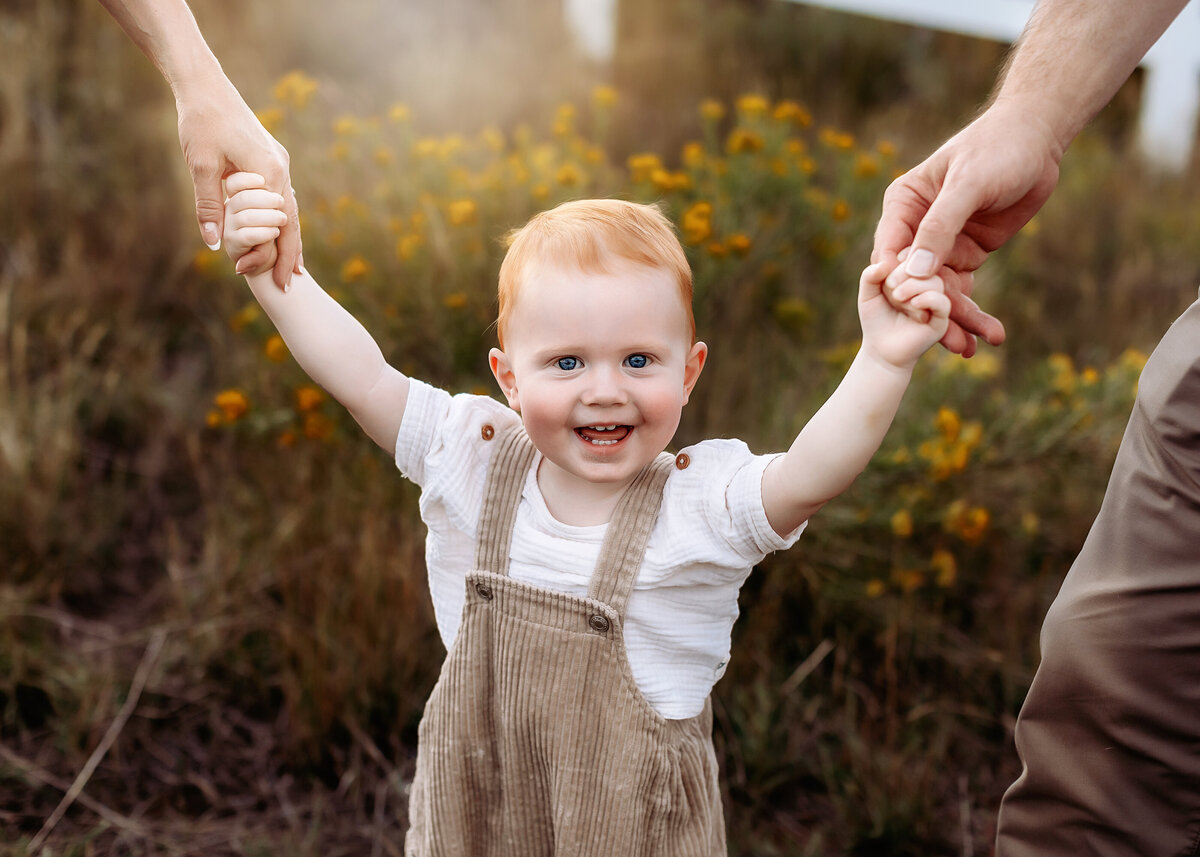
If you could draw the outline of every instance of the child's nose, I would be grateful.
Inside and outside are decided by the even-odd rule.
[[[592,369],[588,374],[588,383],[584,389],[583,398],[584,403],[590,405],[615,405],[624,404],[628,399],[622,374],[618,368],[604,366],[599,366]]]

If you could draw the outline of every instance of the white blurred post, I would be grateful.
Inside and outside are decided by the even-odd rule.
[[[1148,159],[1165,169],[1180,171],[1187,166],[1193,150],[1200,99],[1200,16],[1190,3],[1147,54],[1142,63],[1145,76],[1137,136],[1138,146]],[[1035,4],[1034,0],[993,0],[965,3],[960,0],[791,0],[809,5],[825,7],[920,26],[1006,42],[1016,41]]]
[[[592,59],[603,62],[611,61],[615,51],[616,33],[617,0],[564,0],[564,11],[567,24],[583,51]]]

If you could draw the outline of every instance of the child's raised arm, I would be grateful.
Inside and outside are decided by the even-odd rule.
[[[940,278],[905,279],[899,270],[893,274],[892,298],[915,312],[896,310],[881,291],[889,270],[878,264],[865,269],[860,280],[859,310],[864,342],[840,385],[802,430],[786,454],[769,464],[762,481],[762,497],[768,520],[780,536],[791,532],[829,501],[847,489],[877,451],[895,415],[918,358],[946,333],[950,305]]]
[[[257,270],[243,272],[254,295],[270,318],[294,357],[309,376],[346,407],[369,436],[390,454],[393,450],[405,408],[409,386],[408,378],[387,364],[372,336],[305,271],[294,276],[286,293],[275,286],[270,273],[275,260],[273,253]],[[236,263],[254,247],[274,241],[285,218],[282,197],[266,189],[261,176],[239,172],[226,179],[225,247]]]

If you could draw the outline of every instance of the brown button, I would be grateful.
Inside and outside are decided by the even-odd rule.
[[[610,622],[603,614],[594,614],[589,619],[589,626],[595,631],[599,633],[604,633],[608,631],[610,627]]]
[[[675,463],[676,467],[681,470],[687,468],[690,463],[690,457],[685,453],[681,453],[676,456]]]
[[[486,441],[493,439],[495,432],[494,427],[489,424],[482,425],[481,433],[481,437]]]
[[[484,583],[475,583],[475,589],[480,598],[486,600],[490,600],[493,598],[491,587]]]

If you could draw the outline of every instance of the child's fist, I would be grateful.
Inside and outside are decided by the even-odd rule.
[[[275,242],[287,220],[282,196],[266,188],[265,178],[256,174],[240,172],[230,175],[225,181],[226,192],[224,245],[229,256],[234,260],[237,273],[249,275],[271,271],[277,258]]]
[[[864,270],[860,283],[859,312],[863,333],[863,345],[883,361],[896,367],[910,369],[922,353],[944,336],[947,329],[950,304],[941,276],[935,276],[921,279],[908,277],[900,266],[889,270],[884,263],[876,263]]]

